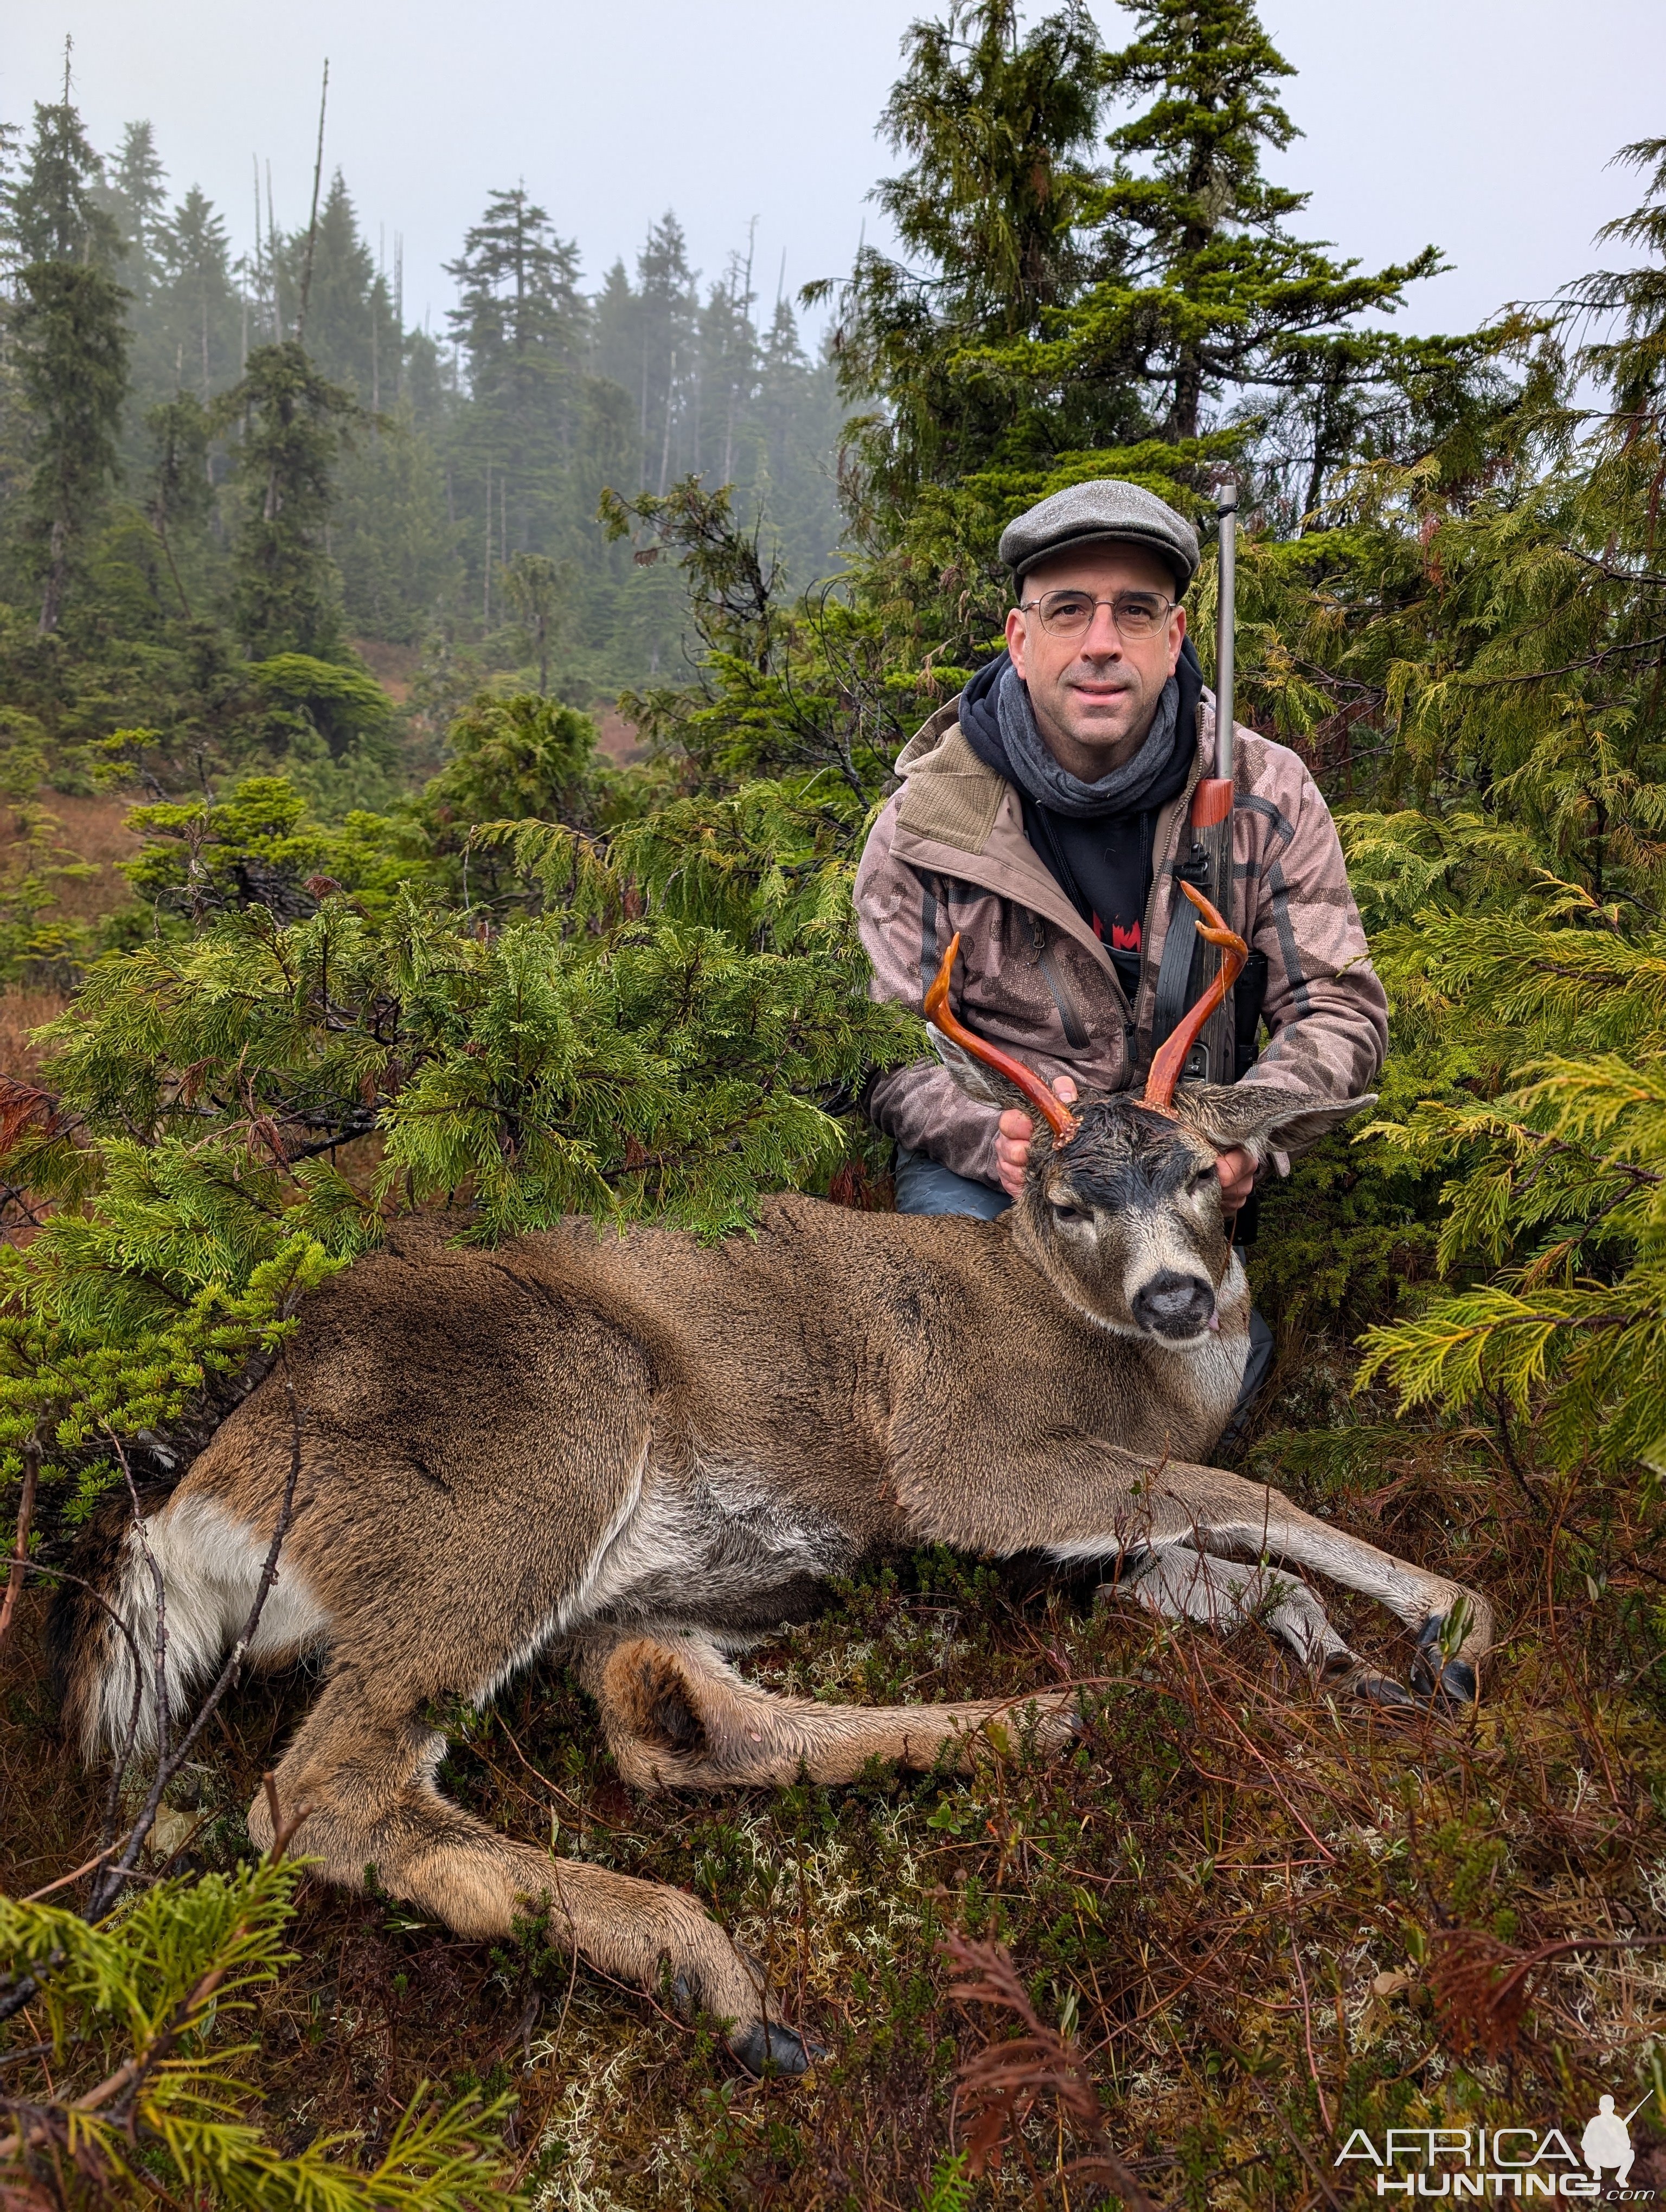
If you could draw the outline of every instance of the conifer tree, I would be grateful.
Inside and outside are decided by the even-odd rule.
[[[559,566],[544,556],[518,552],[505,568],[505,585],[528,650],[538,670],[538,693],[541,697],[548,694],[550,661],[568,580]]]
[[[1286,224],[1305,206],[1308,195],[1273,185],[1261,172],[1264,150],[1283,150],[1298,134],[1276,95],[1277,82],[1294,73],[1265,34],[1252,0],[1143,0],[1134,9],[1140,35],[1110,59],[1106,82],[1113,99],[1152,99],[1145,111],[1110,134],[1116,169],[1097,210],[1096,232],[1108,272],[1069,318],[1083,364],[1093,356],[1140,381],[1164,437],[1195,439],[1210,405],[1257,387],[1320,380],[1324,365],[1314,343],[1367,313],[1397,307],[1408,286],[1444,265],[1434,246],[1367,277],[1291,235]]]
[[[861,423],[855,443],[870,486],[869,519],[901,516],[923,485],[958,480],[995,459],[1047,463],[1067,447],[1120,443],[1141,428],[1128,393],[1104,385],[967,372],[969,351],[1041,337],[1045,317],[1076,294],[1082,271],[1078,232],[1096,175],[1089,158],[1102,101],[1105,61],[1091,15],[1075,1],[1020,33],[1017,0],[975,0],[952,7],[945,21],[916,22],[903,42],[908,68],[893,91],[879,127],[893,149],[913,156],[911,167],[878,186],[875,195],[900,236],[906,264],[866,246],[839,295],[836,345],[843,392],[853,403],[880,398],[885,412]],[[827,299],[835,288],[824,282],[806,288],[806,301]]]
[[[1642,1469],[1645,1492],[1657,1492],[1666,1444],[1666,1035],[1660,1012],[1666,904],[1666,646],[1661,638],[1658,489],[1666,444],[1666,143],[1626,149],[1649,181],[1645,204],[1605,234],[1648,258],[1570,288],[1560,342],[1524,327],[1519,389],[1412,462],[1365,459],[1346,491],[1347,529],[1323,534],[1294,562],[1289,547],[1247,548],[1246,684],[1252,712],[1278,711],[1292,735],[1306,729],[1321,772],[1365,735],[1376,783],[1339,811],[1353,882],[1395,1010],[1389,1105],[1373,1137],[1379,1170],[1445,1176],[1438,1255],[1446,1282],[1409,1317],[1371,1331],[1365,1375],[1385,1374],[1409,1403],[1482,1410],[1493,1422],[1531,1422],[1536,1447],[1566,1467],[1587,1459]]]
[[[32,465],[26,496],[27,536],[41,586],[39,633],[48,636],[59,627],[74,562],[106,496],[118,464],[117,433],[127,386],[128,336],[124,319],[125,294],[111,270],[120,246],[113,220],[97,202],[100,164],[84,134],[79,115],[66,98],[55,106],[36,106],[34,135],[22,177],[12,195],[9,224],[19,262],[19,298],[12,317],[20,388],[33,423]]]
[[[378,413],[393,402],[398,391],[402,346],[389,286],[360,231],[356,212],[343,174],[336,171],[319,212],[313,254],[306,339],[309,354],[324,376],[351,392],[361,405]],[[288,284],[298,297],[307,245],[305,232],[287,240],[281,256]]]
[[[181,393],[176,399],[150,411],[145,420],[154,447],[147,514],[161,547],[185,619],[192,619],[192,608],[179,568],[180,536],[206,520],[212,496],[208,461],[210,432],[210,416],[192,394]]]
[[[137,302],[143,303],[156,274],[155,236],[166,203],[165,173],[149,120],[137,120],[125,125],[120,150],[106,166],[102,197],[127,252],[123,273]]]
[[[216,422],[239,429],[235,476],[243,502],[232,558],[232,612],[238,634],[252,659],[291,650],[328,659],[341,649],[339,581],[324,543],[324,530],[334,501],[334,466],[361,413],[350,394],[323,377],[295,340],[252,350],[242,380],[216,404]]]
[[[684,233],[674,212],[669,211],[651,227],[637,262],[642,354],[641,395],[643,478],[662,496],[671,480],[684,474],[689,404],[697,389],[698,310],[695,278],[688,261]]]
[[[587,337],[587,309],[578,289],[578,249],[556,234],[547,213],[520,186],[493,194],[483,217],[466,233],[461,256],[447,267],[458,282],[459,298],[448,319],[467,363],[471,405],[459,456],[467,465],[470,504],[482,520],[477,554],[489,595],[490,565],[518,550],[546,550],[561,518],[562,472],[572,451],[581,412],[578,376]]]
[[[242,313],[232,271],[229,245],[224,220],[199,188],[192,185],[170,214],[157,223],[149,235],[157,272],[150,295],[136,318],[145,383],[159,399],[189,389],[205,408],[240,374]]]

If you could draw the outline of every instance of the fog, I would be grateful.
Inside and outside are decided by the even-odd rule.
[[[874,135],[913,1],[639,0],[630,8],[512,0],[409,0],[398,9],[355,0],[291,0],[282,9],[238,0],[15,0],[0,74],[0,113],[27,125],[30,100],[55,96],[70,33],[75,93],[96,144],[112,149],[126,119],[149,117],[174,190],[197,181],[222,207],[239,240],[252,234],[252,156],[271,161],[279,223],[305,221],[322,60],[331,70],[325,163],[344,169],[369,239],[403,237],[407,318],[441,329],[452,294],[443,267],[491,188],[522,179],[582,250],[587,283],[638,246],[650,221],[673,206],[688,230],[694,264],[714,276],[757,220],[755,282],[762,294],[845,270],[862,230],[882,236],[865,195],[891,163]],[[1509,298],[1541,296],[1591,264],[1591,234],[1636,198],[1630,179],[1603,169],[1620,143],[1666,128],[1658,88],[1666,64],[1666,9],[1656,0],[1589,0],[1578,9],[1527,0],[1264,0],[1263,21],[1298,73],[1286,92],[1304,137],[1272,169],[1313,197],[1304,229],[1372,264],[1438,243],[1455,267],[1418,291],[1407,328],[1462,328]],[[1098,19],[1112,42],[1127,36],[1128,18],[1104,6]]]

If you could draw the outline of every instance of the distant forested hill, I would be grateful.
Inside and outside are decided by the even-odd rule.
[[[565,684],[585,696],[678,668],[683,605],[672,577],[635,563],[629,544],[608,544],[596,517],[602,489],[655,491],[690,473],[734,487],[735,503],[801,588],[836,571],[841,525],[834,480],[842,404],[830,359],[806,355],[790,301],[761,300],[749,256],[735,252],[721,275],[702,284],[674,213],[653,225],[632,272],[620,260],[587,290],[579,250],[522,186],[493,193],[449,264],[457,300],[437,334],[406,325],[397,241],[392,263],[366,239],[343,173],[325,180],[316,222],[291,233],[274,225],[256,192],[257,236],[246,252],[234,249],[226,217],[194,185],[177,190],[149,121],[131,122],[114,150],[88,146],[72,107],[38,107],[33,134],[9,133],[9,275],[34,258],[15,218],[40,193],[85,199],[79,218],[119,289],[127,386],[112,423],[121,486],[140,510],[155,510],[159,477],[180,470],[179,435],[197,433],[204,489],[172,519],[176,576],[131,516],[116,520],[94,556],[104,592],[129,627],[143,624],[153,566],[161,568],[163,618],[228,590],[242,387],[252,354],[300,340],[318,374],[347,395],[325,526],[345,633],[421,648],[454,675],[459,648],[470,650],[461,690],[496,668],[533,665],[507,569],[518,561],[556,564],[543,583]],[[15,374],[0,386],[0,530],[17,521],[31,409]]]

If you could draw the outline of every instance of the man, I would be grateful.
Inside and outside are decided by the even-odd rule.
[[[903,784],[870,833],[854,890],[860,934],[874,966],[874,994],[919,1006],[952,935],[962,933],[955,1009],[970,1027],[1023,1057],[1068,1102],[1080,1084],[1116,1091],[1142,1079],[1161,1036],[1154,1035],[1164,948],[1181,896],[1174,870],[1189,857],[1189,795],[1214,760],[1213,701],[1189,643],[1183,599],[1200,562],[1195,530],[1164,502],[1134,484],[1104,478],[1054,495],[1007,526],[998,549],[1017,584],[1004,653],[918,732],[897,762]],[[1269,1039],[1242,1078],[1340,1099],[1368,1091],[1387,1047],[1386,1001],[1370,961],[1333,821],[1305,767],[1290,750],[1240,728],[1236,735],[1232,921],[1252,951],[1237,995],[1240,1067],[1252,1058],[1258,1013]],[[1028,1115],[972,1102],[937,1061],[927,1059],[875,1079],[866,1100],[873,1121],[897,1142],[897,1194],[900,1211],[994,1217],[1020,1192],[1031,1127]],[[1228,1210],[1241,1208],[1254,1180],[1250,1158],[1234,1149],[1217,1163]]]

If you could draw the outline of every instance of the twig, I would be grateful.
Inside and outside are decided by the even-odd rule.
[[[117,1842],[106,1845],[77,1868],[19,1900],[20,1904],[27,1905],[40,1902],[96,1868],[119,1846]]]
[[[1313,2044],[1310,2002],[1304,1970],[1300,1955],[1300,1936],[1292,1921],[1292,1954],[1301,1995],[1304,2045],[1310,2075],[1314,2086],[1322,2124],[1328,2135],[1333,2131],[1329,2106],[1317,2066]]]
[[[23,1480],[18,1515],[15,1547],[3,1597],[0,1601],[0,1650],[8,1640],[28,1561],[28,1544],[39,1478],[40,1455],[38,1443],[31,1442],[23,1450]]]
[[[106,1430],[116,1453],[133,1510],[132,1534],[151,1576],[155,1597],[155,1686],[158,1755],[160,1763],[167,1764],[169,1749],[167,1733],[166,1587],[164,1578],[149,1544],[140,1499],[127,1455],[119,1437],[106,1424]]]

